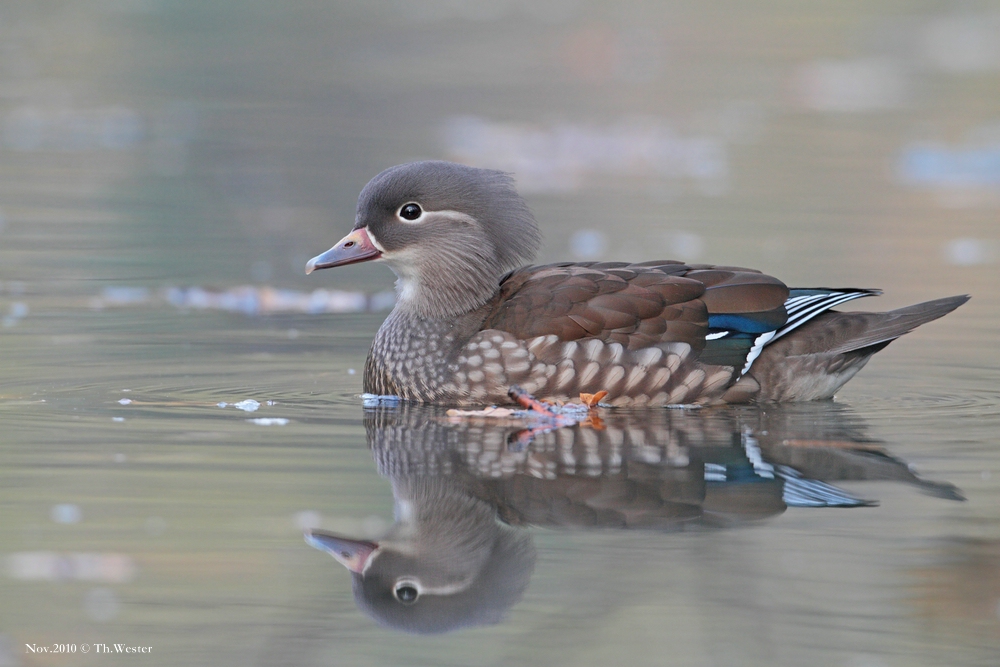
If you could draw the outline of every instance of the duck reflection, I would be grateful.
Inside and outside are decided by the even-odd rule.
[[[856,507],[876,504],[831,485],[837,480],[897,480],[942,498],[962,499],[955,486],[919,479],[904,462],[889,455],[879,442],[866,436],[864,424],[844,405],[828,403],[752,408],[605,412],[577,425],[551,430],[527,429],[519,419],[451,417],[440,407],[404,404],[365,410],[367,438],[380,474],[391,480],[395,502],[395,523],[379,541],[366,541],[317,530],[306,532],[307,543],[330,554],[352,572],[355,601],[363,611],[387,626],[412,632],[429,633],[498,622],[525,591],[536,559],[528,525],[545,527],[672,530],[720,527],[759,521],[782,513],[788,507]]]
[[[379,542],[350,539],[315,530],[307,534],[307,542],[331,554],[352,572],[354,597],[361,609],[385,625],[417,633],[436,633],[465,626],[499,623],[505,610],[521,599],[534,566],[535,550],[529,533],[498,521],[496,508],[451,476],[418,474],[393,476],[396,522]]]

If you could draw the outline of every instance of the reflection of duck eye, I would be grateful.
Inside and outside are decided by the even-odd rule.
[[[405,604],[410,604],[415,602],[420,594],[417,589],[412,583],[399,583],[394,590],[395,597],[401,602]]]

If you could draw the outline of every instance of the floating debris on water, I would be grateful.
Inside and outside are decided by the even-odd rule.
[[[1000,205],[1000,124],[994,123],[971,128],[964,141],[954,144],[937,141],[920,141],[912,142],[903,147],[896,164],[896,180],[903,185],[917,189],[927,190],[937,195],[940,204],[949,208],[994,207]]]
[[[510,388],[508,395],[521,409],[493,406],[478,410],[467,410],[451,409],[446,412],[448,423],[459,424],[466,420],[489,419],[495,424],[508,424],[523,426],[520,430],[508,436],[508,446],[511,451],[523,451],[538,435],[562,428],[576,425],[597,430],[604,430],[605,426],[597,410],[601,400],[608,395],[606,391],[601,391],[595,394],[580,394],[580,404],[576,403],[558,404],[537,399],[532,395],[515,385]]]
[[[258,401],[251,399],[246,399],[235,403],[230,403],[223,401],[216,404],[217,407],[221,408],[232,407],[249,412],[255,411],[260,408],[260,403]],[[267,405],[273,405],[273,402],[269,401],[268,400]]]
[[[27,304],[23,302],[12,302],[9,307],[8,314],[2,318],[2,322],[5,327],[10,327],[15,325],[29,313],[29,308]]]
[[[253,419],[248,419],[247,421],[256,425],[265,426],[283,426],[289,424],[289,419],[285,418],[255,418]]]
[[[493,406],[479,410],[471,410],[449,409],[446,414],[453,421],[457,422],[463,417],[478,417],[505,418],[524,415],[526,411],[520,411],[509,408]]]
[[[398,404],[401,400],[400,396],[390,395],[380,395],[365,393],[361,395],[363,407],[370,408],[381,406],[393,406]]]
[[[993,146],[950,146],[939,144],[928,143],[910,145],[904,150],[899,167],[901,180],[907,183],[917,185],[995,185],[1000,183],[1000,148]]]
[[[791,83],[794,98],[800,107],[810,111],[830,113],[868,113],[892,110],[904,107],[912,97],[912,85],[907,67],[901,62],[887,58],[866,58],[832,60],[825,59],[809,62],[798,67]]]
[[[946,261],[950,264],[960,266],[968,266],[988,264],[994,263],[997,256],[997,243],[985,240],[964,237],[950,240],[945,245],[943,249]]]
[[[88,553],[80,552],[60,553],[49,551],[36,551],[32,552],[14,552],[7,556],[7,575],[13,579],[31,581],[100,581],[110,583],[126,583],[135,578],[138,568],[130,556],[117,553]]]
[[[367,310],[367,296],[361,293],[355,292],[329,291],[320,289],[310,293],[270,288],[258,288],[246,286],[218,292],[213,292],[197,287],[168,289],[166,293],[167,301],[178,308],[207,309],[216,309],[253,315],[262,313],[289,312],[322,313],[329,312],[361,312]]]
[[[156,293],[144,287],[108,286],[103,289],[99,295],[90,300],[90,306],[98,310],[109,307],[167,304],[186,310],[219,310],[254,315],[284,313],[303,313],[307,314],[373,312],[391,309],[395,302],[395,294],[390,290],[369,295],[363,292],[319,289],[308,292],[270,287],[240,286],[229,289],[213,290],[197,286],[185,287],[167,287]],[[289,339],[297,338],[299,331],[289,329]]]
[[[151,291],[147,288],[141,287],[119,286],[107,286],[102,290],[101,295],[91,300],[91,307],[98,309],[108,306],[122,306],[147,303],[151,298]]]
[[[64,524],[78,524],[82,519],[82,510],[78,505],[70,503],[56,504],[51,508],[50,517],[54,522]]]

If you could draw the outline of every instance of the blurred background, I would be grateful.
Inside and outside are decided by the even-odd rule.
[[[374,291],[392,285],[384,267],[360,267],[306,282],[301,267],[351,226],[357,192],[385,167],[413,159],[442,158],[512,171],[536,212],[546,238],[541,260],[676,258],[755,266],[794,281],[848,281],[886,287],[898,275],[950,291],[997,278],[1000,201],[1000,11],[991,2],[698,3],[472,0],[294,3],[157,0],[11,1],[0,15],[0,146],[3,279],[41,289],[96,291],[105,285],[271,284],[306,290],[335,283]]]
[[[607,536],[542,535],[538,584],[519,625],[414,648],[388,643],[352,607],[348,579],[299,542],[301,526],[377,529],[391,520],[391,494],[370,463],[357,398],[366,347],[392,301],[392,274],[379,264],[304,276],[304,263],[339,239],[352,225],[357,193],[381,169],[413,159],[448,159],[513,172],[545,235],[539,261],[668,258],[759,268],[796,286],[881,287],[887,295],[857,307],[882,310],[961,292],[975,295],[961,310],[888,348],[842,394],[896,451],[962,487],[971,500],[960,509],[881,489],[877,495],[899,514],[854,526],[842,518],[816,531],[827,537],[847,532],[868,546],[838,551],[831,541],[812,542],[801,558],[775,559],[776,544],[794,545],[812,518],[722,544],[721,561],[704,561],[701,545],[684,543],[672,554],[719,587],[688,592],[707,616],[731,620],[737,629],[724,650],[706,651],[709,620],[696,632],[669,616],[681,664],[987,665],[1000,645],[1000,462],[996,450],[1000,364],[1000,9],[995,2],[814,1],[794,2],[531,0],[305,0],[293,3],[210,0],[5,0],[0,11],[0,547],[8,559],[0,587],[0,664],[101,664],[112,658],[24,656],[24,642],[106,641],[159,642],[152,664],[282,664],[284,654],[301,663],[442,664],[493,664],[491,655],[531,665],[542,650],[550,663],[614,660],[612,632],[562,633],[554,644],[524,624],[577,604],[612,563],[643,567],[659,541],[633,538],[640,555],[623,556]],[[801,598],[783,603],[765,638],[738,648],[755,631],[757,608],[729,597],[733,590],[792,572],[809,609],[837,600],[830,632],[799,627]],[[616,617],[648,658],[665,650],[645,612],[667,613],[649,598]],[[311,636],[311,653],[282,653],[260,639],[287,620],[283,650]],[[250,425],[232,404],[252,399],[280,431]],[[759,565],[722,581],[711,567],[738,564],[747,552],[760,558]],[[879,640],[854,615],[858,604],[880,610]],[[621,590],[642,597],[651,580],[628,579]],[[810,639],[777,650],[775,641],[802,631]],[[573,605],[554,602],[567,589],[576,591]],[[880,565],[858,574],[868,554]]]

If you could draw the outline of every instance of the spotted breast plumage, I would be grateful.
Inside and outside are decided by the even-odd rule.
[[[884,313],[832,311],[844,302],[881,293],[871,289],[788,288],[782,281],[752,269],[668,261],[563,263],[526,267],[541,242],[536,222],[507,174],[437,160],[399,165],[380,173],[360,192],[354,229],[331,249],[309,261],[306,272],[364,261],[384,260],[397,275],[397,304],[377,333],[364,368],[364,391],[417,401],[464,405],[508,402],[508,387],[516,384],[539,397],[573,401],[583,392],[608,391],[607,402],[619,406],[697,404],[828,399],[890,341],[959,307],[968,296],[947,297]]]

